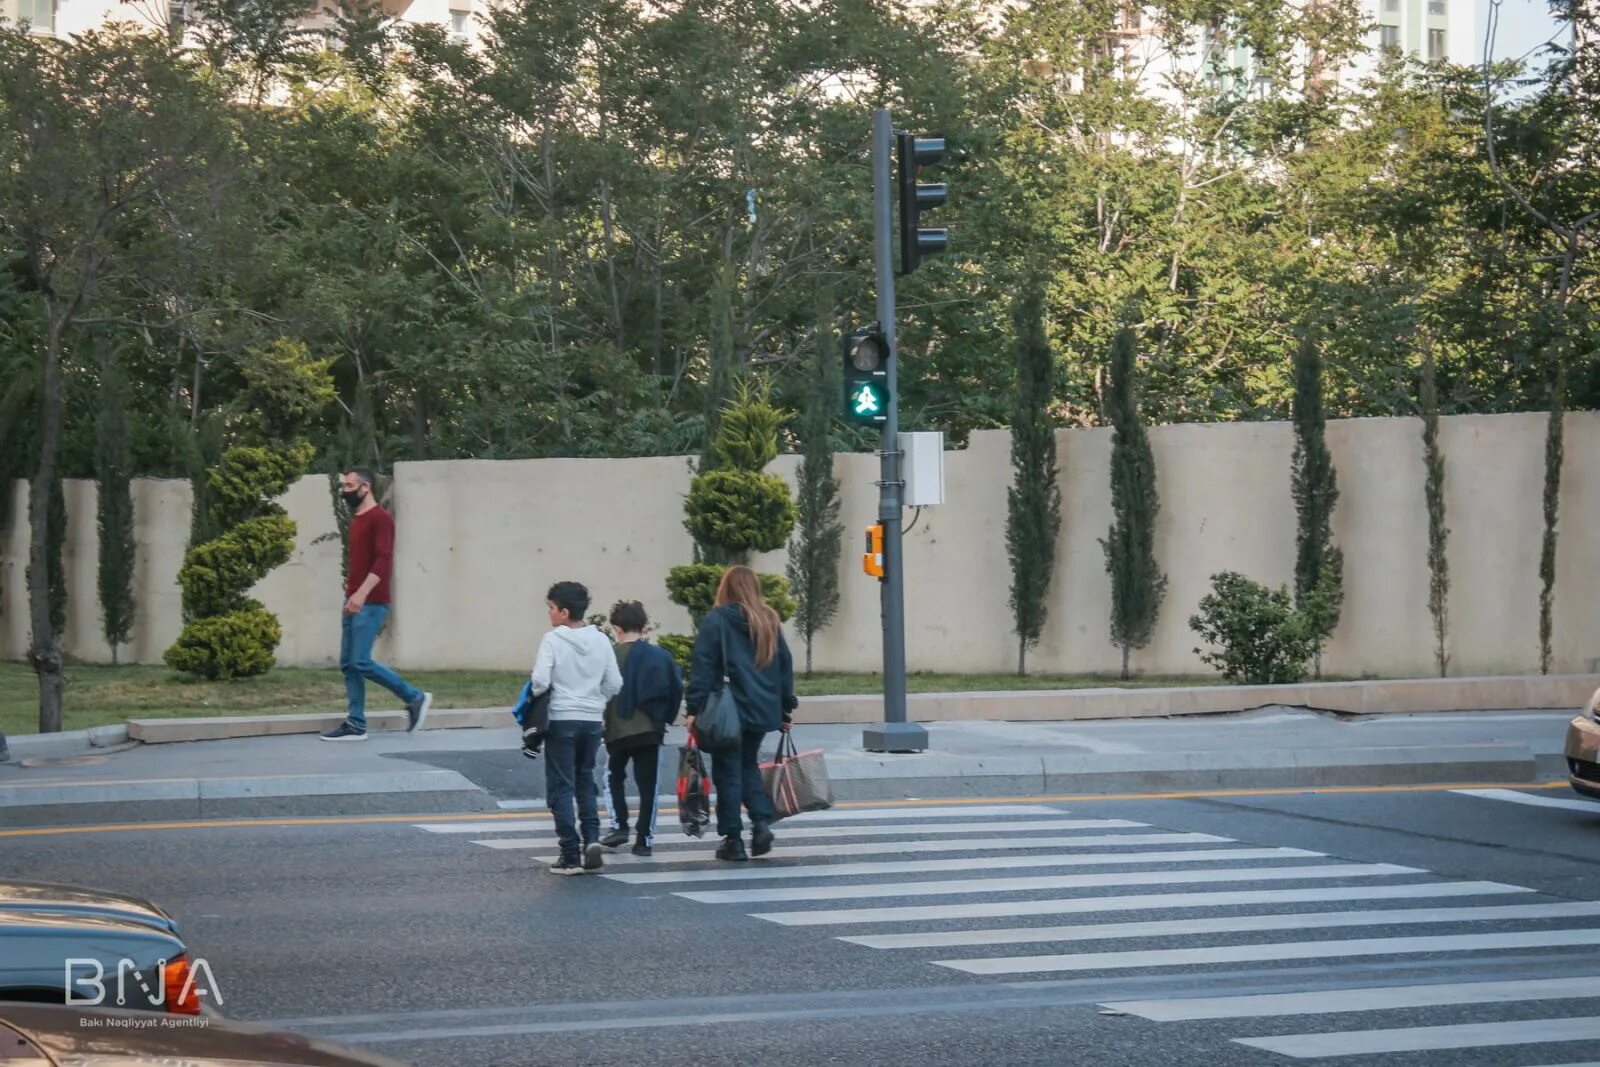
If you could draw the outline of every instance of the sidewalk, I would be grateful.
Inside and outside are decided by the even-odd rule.
[[[801,749],[824,749],[836,799],[845,800],[1381,785],[1525,783],[1564,775],[1561,747],[1571,710],[1462,712],[1352,717],[1286,708],[1199,718],[1058,723],[962,721],[929,723],[930,749],[922,754],[865,753],[858,725],[800,725],[794,734]],[[327,744],[308,734],[122,747],[54,758],[20,752],[0,769],[0,827],[200,818],[470,812],[534,806],[543,789],[543,763],[523,759],[514,727],[374,733],[366,743]],[[674,726],[665,752],[662,793],[668,793],[683,729]]]

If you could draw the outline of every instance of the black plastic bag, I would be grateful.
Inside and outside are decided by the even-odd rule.
[[[679,771],[677,785],[678,813],[683,832],[688,836],[698,838],[703,836],[711,820],[711,780],[701,751],[691,733],[687,745],[680,749]]]

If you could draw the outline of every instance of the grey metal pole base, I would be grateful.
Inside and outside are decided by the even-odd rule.
[[[863,736],[863,747],[870,752],[910,753],[927,751],[928,746],[928,733],[921,724],[912,722],[884,722],[865,728]]]

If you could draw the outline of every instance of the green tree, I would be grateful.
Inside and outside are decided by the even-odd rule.
[[[173,669],[215,680],[259,675],[274,666],[274,651],[282,635],[277,618],[247,594],[269,571],[287,561],[293,550],[296,525],[274,500],[310,469],[315,448],[298,435],[332,398],[334,389],[327,361],[312,359],[302,345],[283,340],[250,352],[240,370],[249,384],[240,421],[257,429],[265,443],[227,448],[207,479],[216,538],[190,548],[179,574],[186,626],[164,659]]]
[[[1006,541],[1011,567],[1010,605],[1018,641],[1018,674],[1026,674],[1026,652],[1040,641],[1047,616],[1061,512],[1054,424],[1049,410],[1054,396],[1055,362],[1045,327],[1044,293],[1040,287],[1031,284],[1013,306],[1016,343],[1016,397],[1011,439],[1013,483],[1009,490]]]
[[[93,316],[146,270],[171,262],[174,247],[204,231],[229,153],[218,92],[193,76],[165,41],[123,32],[89,32],[62,39],[37,37],[23,29],[0,27],[0,159],[0,235],[43,327],[36,350],[38,447],[30,489],[30,660],[39,681],[40,732],[59,731],[64,683],[60,643],[52,618],[48,557],[64,536],[63,527],[52,521],[64,424],[64,364],[84,319]]]
[[[814,637],[833,620],[840,604],[839,573],[842,543],[839,485],[835,475],[832,436],[834,416],[841,390],[837,353],[837,335],[833,329],[831,300],[821,299],[799,435],[803,457],[798,476],[797,524],[789,549],[787,576],[795,603],[794,622],[805,644],[805,674],[812,674]]]
[[[671,568],[667,583],[670,600],[688,609],[696,625],[712,607],[715,590],[727,563],[744,563],[752,552],[770,552],[785,546],[797,520],[794,503],[784,479],[763,470],[778,454],[778,434],[787,416],[773,404],[767,385],[748,378],[737,385],[734,400],[722,411],[715,448],[718,466],[693,478],[685,502],[685,528],[721,562],[705,562]],[[759,575],[769,603],[787,620],[796,608],[783,576]]]
[[[1441,678],[1447,676],[1449,663],[1448,640],[1448,597],[1449,593],[1448,528],[1446,524],[1446,465],[1439,438],[1440,420],[1436,362],[1433,345],[1425,341],[1420,393],[1425,474],[1425,506],[1428,517],[1428,548],[1429,586],[1428,603],[1435,639],[1435,660]]]
[[[1118,332],[1112,354],[1110,380],[1110,408],[1114,430],[1111,463],[1111,487],[1114,521],[1107,538],[1102,540],[1112,591],[1111,640],[1122,649],[1122,679],[1130,678],[1130,650],[1144,647],[1152,637],[1167,582],[1155,559],[1154,531],[1159,505],[1154,457],[1139,411],[1135,335],[1130,327]]]
[[[1314,331],[1307,329],[1294,360],[1294,395],[1293,414],[1295,445],[1292,463],[1292,491],[1298,518],[1295,578],[1295,603],[1298,610],[1307,616],[1315,646],[1315,674],[1320,677],[1321,649],[1337,626],[1342,600],[1342,551],[1332,544],[1332,517],[1338,496],[1336,475],[1325,437],[1326,419],[1323,404],[1323,366],[1320,347]]]
[[[98,586],[103,632],[111,648],[113,665],[119,662],[119,647],[127,643],[132,631],[136,608],[133,585],[136,556],[132,486],[132,461],[126,405],[127,383],[113,361],[108,358],[102,368],[99,403],[95,420],[97,436],[96,467],[98,526]]]

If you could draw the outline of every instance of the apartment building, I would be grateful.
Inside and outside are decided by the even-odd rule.
[[[0,18],[12,23],[28,23],[36,32],[66,35],[82,32],[112,21],[129,22],[152,29],[167,29],[183,22],[188,6],[183,0],[0,0]],[[473,17],[474,4],[482,5],[487,0],[381,0],[384,11],[398,21],[409,23],[430,23],[445,27],[455,36],[465,40],[477,34]],[[330,22],[324,4],[308,0],[306,25],[314,27]]]

